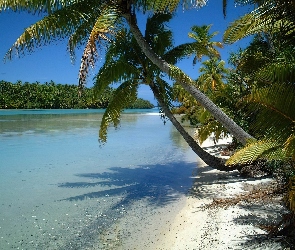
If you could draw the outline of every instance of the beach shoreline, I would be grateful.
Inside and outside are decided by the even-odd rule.
[[[211,203],[214,199],[219,198],[232,197],[239,194],[247,192],[244,187],[260,184],[270,184],[273,180],[270,178],[260,178],[258,179],[241,177],[238,171],[226,172],[222,172],[209,167],[198,158],[197,167],[197,171],[192,189],[188,195],[182,197],[178,203],[161,208],[153,219],[152,226],[147,227],[141,232],[143,236],[141,239],[139,234],[131,239],[136,242],[135,238],[138,237],[137,244],[124,245],[122,249],[173,250],[184,250],[197,249],[208,250],[216,249],[220,250],[225,249],[283,249],[280,243],[273,241],[267,239],[267,232],[261,229],[260,225],[264,223],[277,222],[281,219],[280,214],[284,209],[279,200],[264,203],[260,202],[253,204],[249,204],[243,203],[235,206],[211,208],[205,208],[205,206]],[[211,139],[207,140],[202,146],[213,153],[220,154],[220,150],[231,140],[228,138],[215,145]],[[166,209],[173,212],[167,216]]]

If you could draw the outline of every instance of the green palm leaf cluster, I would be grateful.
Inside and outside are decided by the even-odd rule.
[[[218,34],[218,32],[214,32],[210,35],[209,31],[212,25],[205,25],[201,26],[194,26],[191,28],[193,32],[189,32],[188,36],[196,41],[194,44],[195,44],[195,50],[196,54],[193,61],[193,64],[196,64],[197,61],[200,61],[203,56],[214,57],[220,57],[220,55],[216,47],[221,48],[223,48],[223,44],[220,42],[216,42],[212,41],[212,38]]]
[[[244,164],[260,159],[275,160],[286,160],[290,159],[295,160],[295,114],[294,110],[295,104],[295,87],[294,83],[275,83],[268,86],[261,87],[253,90],[252,94],[247,97],[247,101],[251,110],[256,113],[255,120],[252,124],[252,128],[261,139],[259,140],[249,141],[245,148],[242,149],[236,153],[227,161],[227,165]]]
[[[107,138],[107,130],[111,123],[117,128],[120,123],[120,116],[123,109],[131,104],[136,100],[138,87],[142,84],[148,85],[157,90],[162,98],[168,106],[171,106],[172,94],[171,88],[167,82],[163,79],[163,75],[159,69],[143,54],[132,34],[126,29],[122,29],[117,35],[116,39],[108,48],[106,53],[104,65],[100,69],[96,76],[94,89],[97,97],[99,97],[109,85],[116,84],[120,85],[115,91],[113,97],[104,114],[101,125],[99,134],[101,142],[106,142]],[[172,47],[172,32],[163,25],[173,17],[169,14],[155,14],[147,20],[145,35],[147,41],[157,53],[164,56],[167,51]]]
[[[205,25],[201,26],[192,26],[192,32],[189,33],[189,37],[195,41],[190,44],[186,45],[185,56],[193,56],[193,64],[200,62],[203,57],[208,57],[209,59],[202,62],[199,71],[201,73],[199,77],[195,82],[195,86],[208,96],[214,103],[218,99],[226,85],[224,83],[227,72],[224,61],[220,60],[220,56],[218,48],[223,48],[223,44],[221,42],[213,41],[214,36],[216,36],[217,32],[210,33],[210,29],[213,25]],[[180,110],[185,113],[181,120],[189,120],[191,124],[198,126],[198,131],[195,135],[195,138],[201,143],[213,134],[216,141],[222,136],[226,135],[227,133],[224,127],[203,107],[189,94],[176,82],[174,89],[176,100],[182,104]],[[181,78],[183,76],[180,75],[177,77]],[[178,110],[174,111],[178,113]]]
[[[143,0],[136,0],[138,1],[134,1],[134,5],[138,8],[143,10],[144,12],[152,10],[156,12],[173,12],[179,5],[182,1],[182,4],[183,8],[187,9],[188,8],[197,8],[202,7],[207,4],[207,0],[185,0],[181,1],[177,0],[149,0],[151,1]]]
[[[257,140],[249,140],[246,146],[234,154],[226,163],[226,165],[245,164],[261,159],[278,162],[283,162],[283,165],[291,166],[288,172],[281,166],[287,181],[285,203],[289,207],[294,224],[295,202],[295,184],[294,180],[295,144],[295,63],[294,57],[295,17],[295,1],[273,0],[249,1],[258,5],[255,10],[239,19],[234,22],[224,34],[224,41],[227,43],[232,43],[247,36],[255,35],[253,42],[250,45],[243,53],[237,67],[240,72],[249,78],[245,82],[251,93],[245,96],[243,99],[252,114],[252,119],[251,124],[256,136]]]
[[[251,87],[251,94],[244,98],[249,107],[251,112],[255,114],[255,119],[252,123],[252,127],[256,134],[259,140],[255,141],[250,141],[246,147],[236,153],[226,164],[245,163],[250,162],[260,158],[268,159],[295,160],[295,145],[294,141],[295,135],[294,129],[295,113],[295,79],[294,74],[295,66],[293,41],[295,33],[294,13],[295,1],[252,1],[257,3],[258,7],[254,11],[235,21],[224,34],[224,39],[226,43],[231,43],[249,35],[256,34],[253,43],[245,50],[237,68],[249,75]]]
[[[224,34],[224,41],[227,43],[232,43],[245,37],[255,34],[262,33],[266,33],[271,36],[275,36],[278,32],[286,38],[285,42],[289,43],[290,41],[294,41],[294,36],[292,36],[295,30],[294,18],[295,16],[295,1],[293,0],[288,1],[282,0],[260,0],[252,1],[243,0],[235,2],[257,4],[258,6],[255,10],[232,23]]]

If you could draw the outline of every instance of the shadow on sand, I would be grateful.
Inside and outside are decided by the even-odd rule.
[[[252,202],[246,202],[242,201],[236,205],[229,207],[236,207],[243,211],[241,215],[236,216],[232,222],[236,225],[243,225],[245,230],[244,238],[236,239],[239,244],[239,249],[282,249],[282,242],[279,242],[277,238],[272,238],[266,233],[257,234],[251,231],[247,231],[247,227],[253,226],[258,228],[262,226],[274,225],[280,221],[285,211],[284,206],[281,204],[279,196],[273,199],[267,200],[260,200],[258,199]],[[267,183],[271,180],[268,176],[252,178],[241,177],[239,171],[226,172],[216,171],[212,171],[213,169],[207,166],[198,168],[198,174],[190,191],[191,195],[199,199],[211,199],[212,201],[216,198],[222,197],[223,191],[224,193],[223,185],[234,184],[238,187],[243,188],[244,184],[257,185],[260,183]],[[228,208],[220,207],[216,209],[226,209]],[[235,198],[234,193],[230,197]],[[206,209],[212,209],[211,207]]]

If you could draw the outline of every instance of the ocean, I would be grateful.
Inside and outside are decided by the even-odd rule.
[[[155,211],[165,211],[165,207],[177,202],[187,194],[192,183],[192,176],[196,166],[196,156],[169,121],[163,122],[157,109],[150,110],[127,110],[122,114],[120,128],[109,127],[107,144],[100,144],[98,137],[99,128],[104,110],[0,110],[0,249],[41,249],[129,249],[130,241],[139,241],[135,233],[143,230],[142,221],[157,224],[154,220]]]

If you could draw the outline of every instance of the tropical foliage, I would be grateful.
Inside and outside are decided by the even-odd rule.
[[[294,73],[295,67],[295,61],[293,57],[294,47],[292,42],[295,33],[295,29],[292,28],[294,24],[294,13],[291,11],[294,7],[293,1],[261,1],[257,9],[238,20],[232,24],[224,35],[224,41],[231,42],[251,34],[257,34],[257,36],[249,48],[244,52],[238,65],[239,69],[249,76],[248,84],[251,88],[251,93],[244,100],[250,104],[251,111],[256,113],[253,129],[261,140],[257,141],[252,141],[247,150],[248,153],[238,154],[231,159],[228,163],[251,161],[258,158],[282,158],[280,157],[295,159],[295,140],[294,127],[295,115],[294,108],[295,100],[294,87],[295,77]],[[286,28],[278,29],[279,24],[288,24]],[[259,155],[257,148],[259,144],[261,149]],[[244,158],[240,157],[244,154]]]
[[[75,109],[94,108],[105,109],[112,98],[114,90],[109,87],[103,92],[99,99],[95,98],[93,88],[85,88],[81,96],[78,96],[78,89],[77,85],[61,84],[55,84],[53,81],[42,84],[37,82],[33,83],[26,82],[22,84],[21,80],[14,84],[6,81],[0,81],[0,108],[3,109]],[[124,108],[153,108],[154,106],[149,101],[138,98],[131,106]]]
[[[195,153],[199,155],[203,161],[217,169],[225,170],[224,160],[211,155],[203,149],[175,118],[170,109],[172,108],[173,92],[171,87],[166,80],[164,75],[143,53],[131,33],[126,30],[108,49],[106,53],[106,60],[96,77],[95,91],[98,95],[109,85],[115,83],[120,84],[105,112],[101,123],[100,132],[100,138],[103,143],[107,138],[107,129],[111,122],[115,127],[119,125],[122,107],[125,103],[129,103],[136,95],[139,85],[144,84],[149,86],[162,111],[166,116],[162,116],[165,122],[167,116],[172,123]],[[177,60],[195,53],[195,49],[201,46],[196,42],[181,45],[173,48],[172,32],[164,24],[171,19],[173,15],[161,13],[153,15],[148,18],[145,31],[145,38],[151,45],[154,51],[170,62],[175,63]],[[208,53],[209,52],[203,48],[203,52]],[[202,44],[201,47],[206,47]]]
[[[224,94],[221,92],[227,92],[225,82],[228,70],[225,67],[225,62],[220,59],[220,55],[217,48],[222,48],[223,46],[221,42],[211,41],[218,32],[209,33],[211,25],[195,26],[191,29],[195,32],[188,35],[195,40],[197,44],[201,43],[203,45],[196,55],[193,60],[193,64],[200,62],[204,56],[208,57],[209,59],[202,62],[199,70],[200,74],[199,78],[195,81],[195,85],[215,103],[218,103],[221,108],[224,109],[226,105],[221,105],[221,98]],[[196,134],[196,139],[201,143],[213,134],[216,141],[222,136],[225,136],[228,132],[210,113],[177,83],[174,86],[174,90],[177,101],[181,104],[180,108],[173,111],[179,114],[181,109],[184,114],[181,120],[189,120],[192,125],[198,125],[198,130]]]
[[[285,183],[286,191],[285,200],[286,204],[290,210],[289,218],[289,223],[284,222],[284,230],[294,239],[295,201],[295,184],[294,180],[295,176],[295,108],[295,69],[294,50],[295,24],[294,20],[295,1],[269,0],[265,1],[256,1],[258,6],[255,10],[235,21],[224,34],[224,42],[231,43],[250,35],[255,35],[253,42],[241,55],[237,64],[237,71],[239,71],[241,78],[245,79],[244,83],[251,91],[244,97],[242,101],[248,104],[250,116],[255,118],[249,123],[256,136],[257,140],[249,140],[247,145],[236,153],[227,161],[227,165],[236,164],[246,164],[261,159],[273,162],[278,162],[279,169],[284,172],[282,174],[285,178]]]
[[[142,99],[143,98],[137,98],[136,101],[129,106],[126,107],[126,109],[150,109],[155,107],[150,101]]]
[[[107,128],[111,122],[115,127],[119,125],[121,112],[125,106],[130,106],[136,98],[138,89],[141,84],[148,85],[156,85],[160,88],[169,89],[169,85],[161,77],[161,71],[151,63],[142,52],[131,33],[126,28],[117,34],[117,39],[107,48],[104,65],[100,69],[95,79],[95,84],[94,88],[95,92],[98,97],[112,84],[119,84],[119,87],[114,91],[114,95],[105,112],[102,121],[100,129],[100,139],[106,142]],[[163,55],[168,49],[172,47],[172,32],[165,28],[164,23],[170,20],[172,16],[168,14],[157,14],[147,20],[145,35],[146,40],[152,45],[154,50],[159,54]]]

